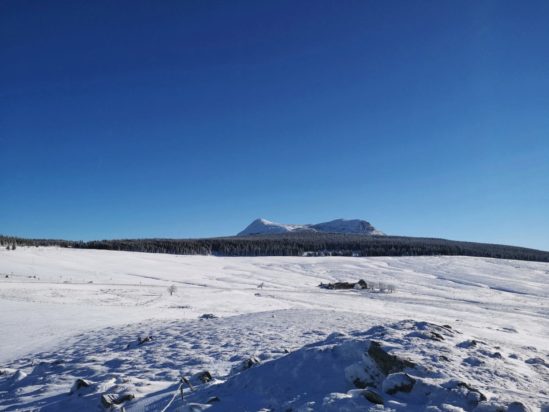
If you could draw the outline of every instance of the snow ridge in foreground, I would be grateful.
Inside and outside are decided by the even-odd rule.
[[[259,410],[328,411],[353,410],[416,411],[519,411],[549,403],[546,384],[549,379],[547,353],[532,347],[502,347],[465,335],[451,326],[407,320],[367,329],[363,327],[374,319],[349,313],[312,310],[286,310],[206,320],[158,322],[102,330],[81,336],[80,340],[56,353],[42,353],[30,358],[22,358],[3,369],[0,378],[0,409],[12,410],[23,409],[91,411],[101,409],[101,395],[112,395],[113,399],[129,399],[114,406],[129,411],[161,411],[178,391],[180,375],[189,378],[194,392],[184,385],[184,400],[178,395],[168,410],[199,410],[220,411]],[[203,384],[197,377],[206,370],[214,379]],[[88,386],[75,388],[76,379],[84,379]]]

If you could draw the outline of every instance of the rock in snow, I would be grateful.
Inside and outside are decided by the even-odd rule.
[[[265,219],[259,218],[254,221],[242,231],[237,236],[257,235],[262,234],[280,234],[294,232],[312,232],[331,233],[350,234],[373,235],[380,236],[385,234],[378,230],[365,220],[354,219],[350,220],[344,219],[338,219],[327,222],[315,224],[285,224],[273,222]]]
[[[90,389],[92,387],[92,383],[88,380],[79,378],[75,382],[72,387],[69,394],[73,394],[81,392],[82,390],[86,391]]]
[[[398,392],[402,392],[409,393],[413,388],[416,382],[416,380],[407,374],[402,372],[399,372],[388,375],[386,379],[383,381],[382,388],[385,393],[392,395],[396,394]]]

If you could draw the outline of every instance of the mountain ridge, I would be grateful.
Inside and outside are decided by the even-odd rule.
[[[257,218],[243,230],[236,235],[239,236],[261,235],[268,234],[280,234],[294,232],[309,232],[332,233],[357,234],[371,236],[384,236],[385,234],[374,227],[367,221],[359,219],[336,219],[331,221],[314,224],[287,224],[274,222],[261,218]]]

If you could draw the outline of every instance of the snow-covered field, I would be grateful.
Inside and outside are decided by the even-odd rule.
[[[549,410],[549,387],[549,264],[465,257],[324,258],[268,257],[249,258],[169,255],[103,251],[21,247],[14,251],[0,250],[0,410],[101,410],[101,395],[108,395],[127,410],[200,410],[324,410],[467,411],[526,410]],[[343,291],[318,289],[319,282],[361,280],[394,284],[397,292],[390,294],[353,290]],[[204,384],[197,373],[207,370],[214,379]],[[187,376],[194,390],[178,380]],[[383,397],[384,405],[374,405],[375,396]],[[85,382],[68,394],[78,378]],[[171,285],[178,287],[172,297],[166,288]],[[215,314],[216,318],[200,320],[205,313]]]

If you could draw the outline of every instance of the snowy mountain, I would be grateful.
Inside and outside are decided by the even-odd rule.
[[[265,219],[259,218],[254,221],[242,231],[237,236],[257,235],[262,234],[279,234],[293,232],[311,232],[334,233],[360,234],[367,235],[384,235],[384,233],[378,230],[365,220],[353,219],[349,220],[345,219],[338,219],[327,222],[315,224],[286,224],[273,222]]]
[[[332,221],[312,225],[313,229],[319,232],[334,233],[350,233],[354,234],[377,235],[384,235],[384,233],[378,230],[374,227],[368,222],[364,220],[354,219],[350,220],[342,219],[337,219]]]

